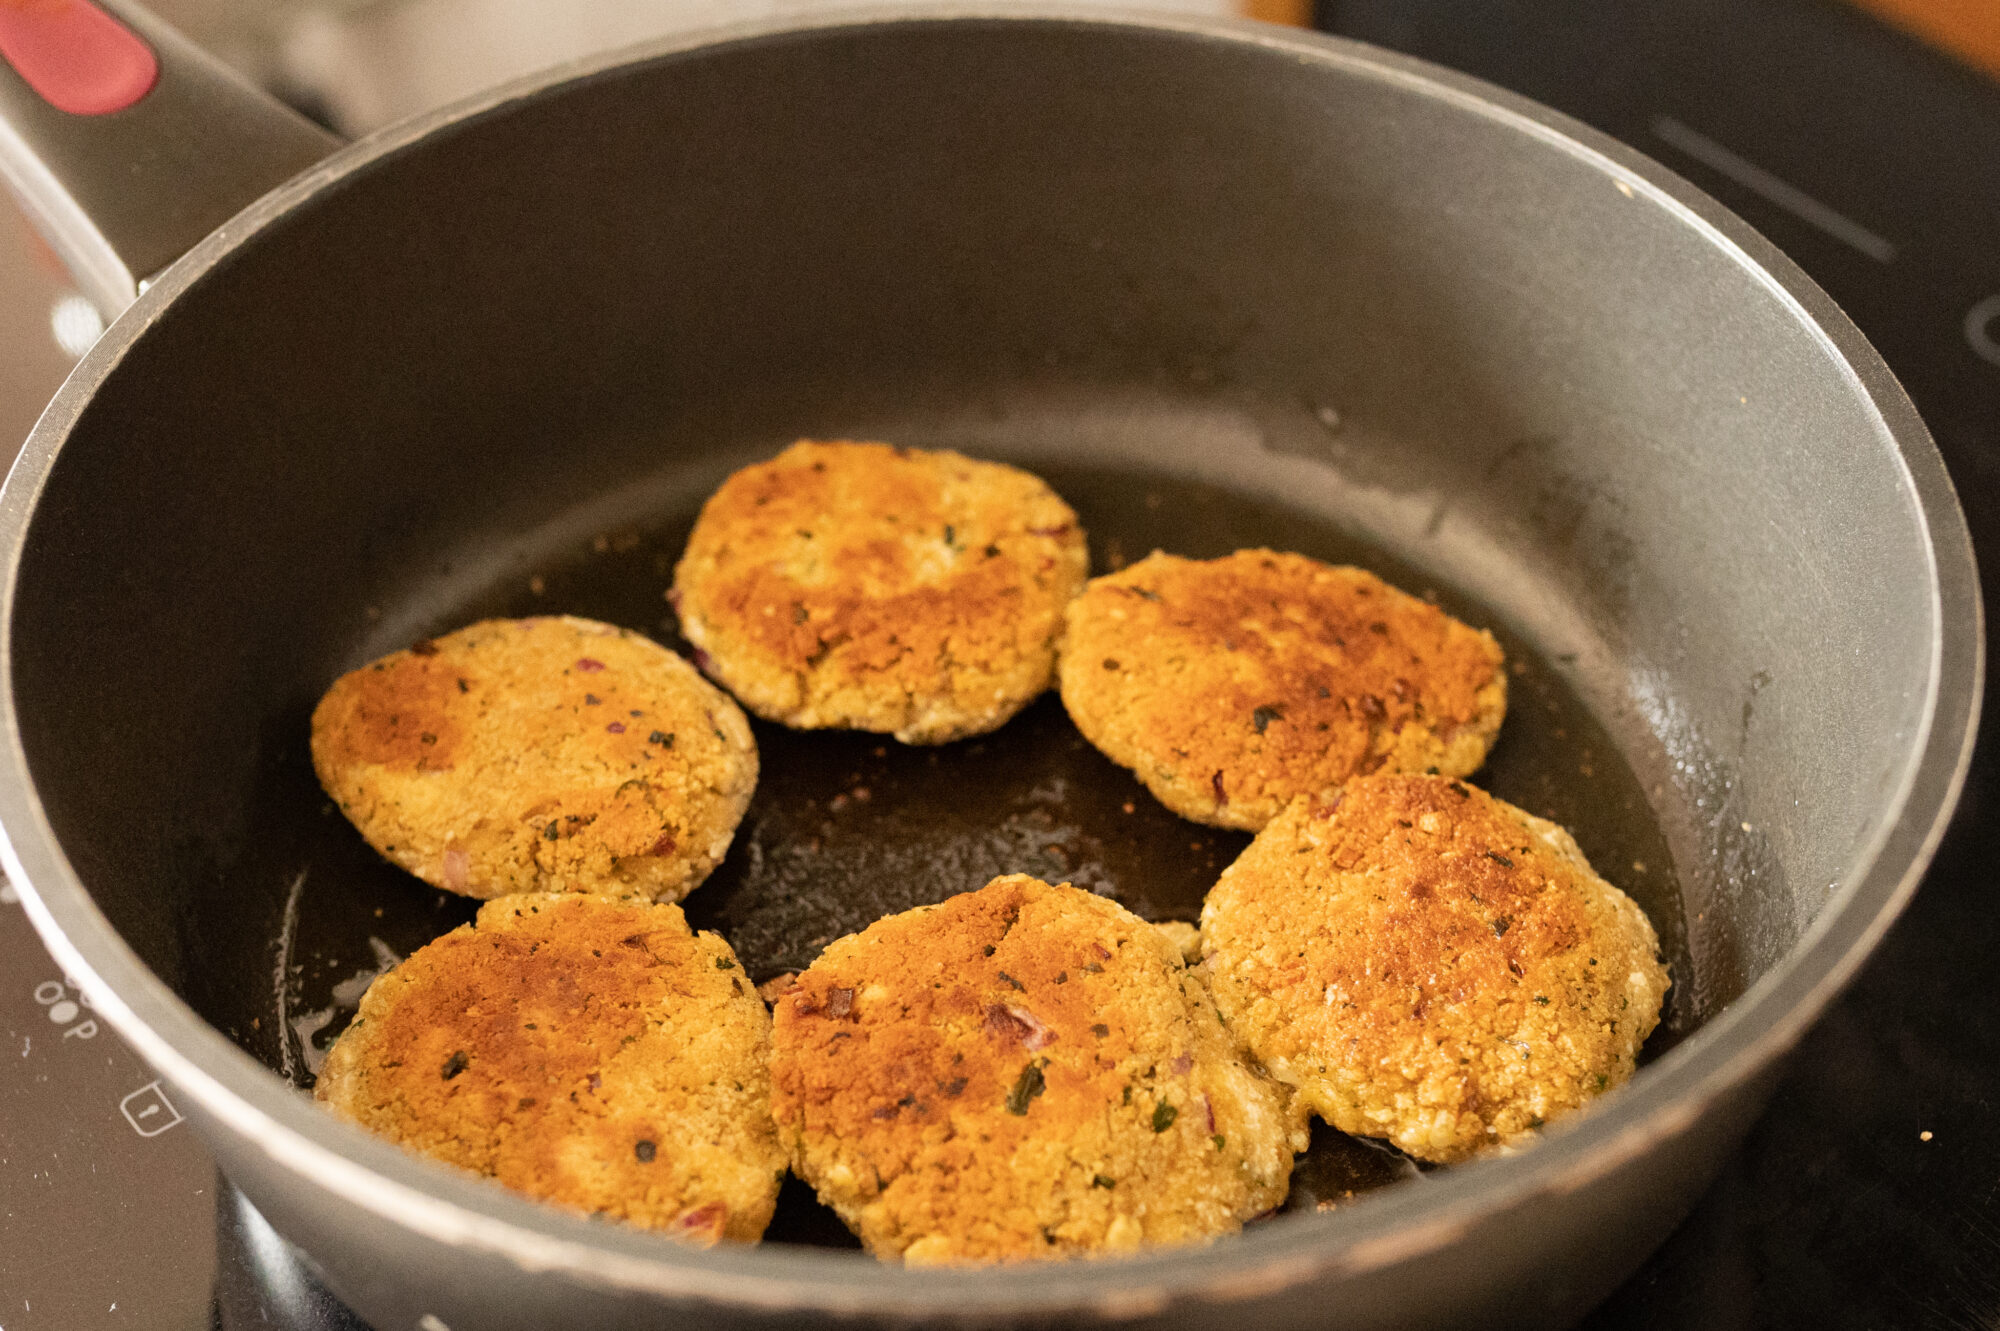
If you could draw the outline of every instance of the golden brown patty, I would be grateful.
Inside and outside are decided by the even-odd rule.
[[[1294,1153],[1306,1144],[1301,1119],[1281,1087],[1246,1065],[1221,1025],[1198,973],[1186,969],[1169,937],[1108,900],[1018,875],[995,879],[981,890],[891,917],[831,945],[775,1004],[773,1107],[795,1167],[879,1257],[925,1263],[1026,1259],[1133,1250],[1143,1243],[1192,1242],[1229,1232],[1284,1199]]]
[[[1630,1077],[1640,1045],[1655,1026],[1669,981],[1652,927],[1635,903],[1593,872],[1567,832],[1458,781],[1437,777],[1377,775],[1350,781],[1332,808],[1302,797],[1268,825],[1209,893],[1202,917],[1202,945],[1216,999],[1234,1034],[1326,1120],[1349,1134],[1386,1137],[1419,1159],[1450,1161],[1514,1140]]]
[[[772,460],[737,471],[706,503],[675,573],[674,597],[684,636],[707,656],[702,665],[756,714],[796,728],[848,728],[891,733],[906,743],[937,743],[995,729],[1050,685],[1062,612],[1088,570],[1085,540],[1074,513],[1043,481],[1023,471],[946,451],[928,452],[873,443],[801,441]]]
[[[312,744],[315,767],[326,789],[369,842],[394,862],[432,884],[481,899],[526,891],[604,891],[678,900],[721,861],[756,783],[759,763],[747,721],[736,705],[676,654],[638,635],[594,621],[566,617],[485,621],[380,660],[338,679],[314,711]]]
[[[1129,768],[1168,808],[1195,821],[1249,830],[1261,828],[1296,794],[1329,796],[1351,777],[1378,770],[1462,775],[1478,769],[1500,725],[1506,705],[1502,653],[1490,634],[1466,626],[1361,569],[1326,565],[1299,555],[1249,549],[1205,563],[1156,553],[1121,571],[1092,580],[1069,608],[1059,671],[1063,702],[1081,732],[1111,759]]]
[[[713,933],[692,934],[678,906],[584,896],[533,893],[488,903],[475,920],[421,949],[370,987],[352,1024],[327,1055],[315,1094],[336,1113],[410,1149],[574,1210],[609,1216],[706,1246],[720,1239],[755,1242],[769,1223],[785,1164],[768,1105],[769,1018],[727,943]]]

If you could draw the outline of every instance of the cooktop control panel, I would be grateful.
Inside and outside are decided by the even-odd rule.
[[[210,1327],[216,1257],[217,1175],[212,1161],[184,1120],[171,1092],[92,1012],[87,998],[47,954],[27,920],[13,884],[0,880],[0,1327],[8,1331],[88,1331],[100,1327],[138,1327],[150,1331],[205,1331]]]

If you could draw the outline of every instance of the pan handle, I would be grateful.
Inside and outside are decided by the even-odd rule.
[[[0,172],[71,271],[84,293],[109,320],[131,304],[154,276],[246,205],[336,149],[342,141],[269,97],[167,25],[128,0],[0,0]]]

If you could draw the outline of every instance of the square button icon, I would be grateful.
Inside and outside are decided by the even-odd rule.
[[[136,1132],[143,1137],[157,1136],[184,1120],[161,1088],[157,1080],[124,1097],[120,1103],[121,1112]]]

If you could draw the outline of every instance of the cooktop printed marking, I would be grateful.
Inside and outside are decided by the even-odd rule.
[[[185,1120],[163,1091],[159,1082],[155,1080],[125,1096],[120,1102],[121,1113],[139,1136],[148,1138],[158,1136]]]
[[[50,980],[38,984],[33,992],[35,1003],[42,1008],[50,1021],[63,1029],[62,1038],[66,1040],[72,1038],[91,1039],[99,1032],[95,1019],[78,1020],[82,1011],[80,990],[75,1000],[68,995],[73,984],[66,979],[62,981]]]
[[[1649,126],[1654,135],[1691,157],[1878,262],[1886,264],[1894,260],[1898,251],[1893,243],[1746,158],[1671,117],[1655,116]]]

